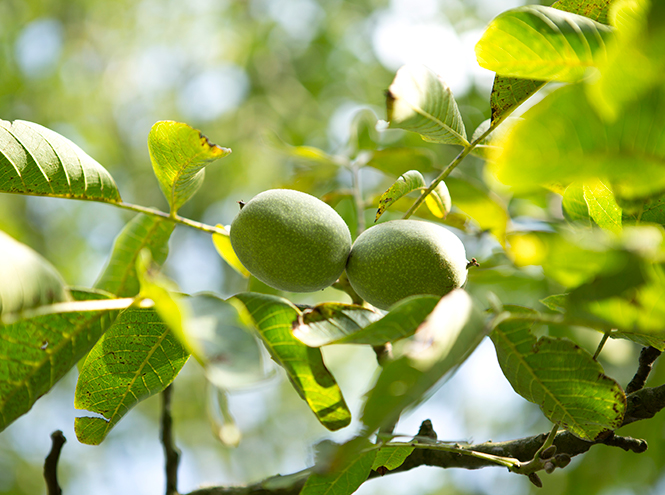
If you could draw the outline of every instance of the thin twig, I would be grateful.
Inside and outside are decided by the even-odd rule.
[[[177,473],[180,455],[179,449],[175,446],[172,428],[173,422],[171,413],[172,385],[169,385],[162,393],[161,441],[163,445],[165,456],[166,488],[166,495],[177,495],[177,479],[178,475]]]
[[[593,360],[596,361],[605,344],[610,336],[613,330],[607,330],[604,334],[599,343],[595,352],[593,356]]]
[[[57,467],[61,451],[63,446],[66,442],[66,439],[60,429],[51,434],[52,445],[51,450],[45,460],[43,474],[46,484],[48,495],[62,495],[62,491],[57,478]]]
[[[209,233],[215,233],[223,235],[227,235],[226,231],[221,229],[174,214],[169,214],[158,209],[146,207],[129,203],[119,202],[121,203],[108,203],[110,204],[125,209],[153,216],[159,217],[171,222],[178,223]]]
[[[498,123],[493,123],[485,132],[472,142],[467,144],[446,168],[441,172],[439,176],[435,178],[428,188],[420,195],[406,213],[404,214],[403,219],[408,219],[420,206],[428,195],[437,187],[439,183],[447,177],[464,159],[479,144],[498,126]]]

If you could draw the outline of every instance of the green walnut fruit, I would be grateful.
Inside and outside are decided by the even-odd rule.
[[[281,290],[295,292],[312,292],[328,287],[343,273],[350,250],[352,241],[348,226],[332,207],[311,195],[293,190],[277,189],[262,192],[245,204],[231,225],[230,238],[233,248],[239,259],[251,274],[271,287]]]
[[[376,225],[360,235],[353,245],[347,264],[346,272],[351,286],[364,300],[381,309],[387,309],[396,302],[411,295],[426,294],[442,296],[465,283],[467,274],[467,263],[465,249],[460,239],[446,228],[429,222],[409,220],[395,220]]]

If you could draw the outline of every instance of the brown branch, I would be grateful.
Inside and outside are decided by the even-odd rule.
[[[57,474],[57,466],[62,448],[66,441],[62,431],[58,430],[51,434],[52,445],[51,450],[45,460],[43,474],[46,484],[48,495],[62,495],[62,490],[58,483]]]
[[[553,443],[554,448],[549,448],[540,455],[545,460],[551,459],[551,469],[567,465],[571,458],[586,452],[595,445],[607,445],[638,453],[644,452],[647,448],[646,441],[617,435],[611,432],[601,440],[595,442],[583,440],[565,431],[557,434]],[[308,470],[288,476],[276,476],[252,485],[236,487],[219,487],[203,488],[190,493],[189,495],[298,495],[305,482]],[[447,468],[477,469],[486,467],[497,466],[496,462],[456,452],[416,448],[400,467],[385,474],[403,472],[423,465]],[[526,463],[532,460],[547,438],[547,433],[504,442],[489,442],[462,446],[466,449],[502,457],[514,458]],[[627,409],[622,426],[640,420],[649,419],[665,407],[665,384],[659,387],[642,389],[628,396]],[[437,438],[430,423],[427,419],[421,426],[421,430],[426,436]],[[544,470],[550,471],[549,463],[544,462]],[[373,470],[370,479],[381,475]]]
[[[177,495],[178,467],[180,455],[179,449],[175,446],[172,428],[173,422],[171,413],[172,385],[169,385],[162,393],[161,441],[163,445],[165,456],[166,488],[166,495]]]
[[[626,394],[630,394],[643,388],[652,369],[653,364],[662,352],[651,346],[648,347],[643,347],[640,353],[638,370],[626,388]]]

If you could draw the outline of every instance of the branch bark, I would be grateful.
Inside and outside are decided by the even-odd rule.
[[[178,495],[177,487],[178,475],[177,471],[179,463],[180,453],[179,449],[175,445],[172,426],[173,422],[171,411],[172,385],[169,385],[162,393],[161,441],[163,445],[165,456],[166,488],[165,495]]]
[[[275,476],[252,485],[233,487],[212,487],[195,490],[187,495],[298,495],[306,480],[308,470],[288,476]],[[445,468],[478,469],[498,465],[490,461],[457,453],[416,448],[400,467],[385,474],[390,474],[407,471],[423,465]],[[585,453],[595,445],[605,445],[639,453],[644,452],[647,448],[647,441],[618,435],[612,432],[602,440],[595,442],[585,441],[565,431],[557,434],[553,443],[556,447],[556,455],[572,457]],[[524,462],[530,461],[542,446],[548,434],[544,434],[503,442],[488,442],[465,446],[467,449],[503,457],[511,457]],[[650,419],[665,407],[665,385],[653,388],[644,388],[628,396],[627,409],[622,426],[641,420]],[[372,471],[370,479],[381,475]],[[432,424],[423,422],[430,430]]]
[[[51,434],[52,445],[51,450],[45,460],[43,474],[46,484],[48,495],[61,495],[62,491],[59,485],[57,477],[57,469],[59,458],[62,448],[66,441],[66,439],[60,429]]]

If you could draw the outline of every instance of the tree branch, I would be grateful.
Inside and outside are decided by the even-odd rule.
[[[638,370],[631,381],[626,388],[626,393],[629,394],[637,391],[643,388],[652,369],[653,364],[662,352],[651,346],[648,347],[643,347],[640,353]]]
[[[58,430],[51,434],[52,445],[51,450],[45,460],[43,474],[46,484],[48,495],[61,495],[62,491],[58,483],[57,474],[57,466],[62,448],[66,441],[62,431]]]
[[[551,458],[554,467],[564,467],[572,457],[585,453],[593,446],[601,444],[639,453],[644,452],[647,448],[647,441],[617,435],[611,432],[604,439],[594,442],[583,440],[566,431],[558,433],[554,438],[553,447],[544,450],[550,451],[543,458]],[[211,487],[196,490],[187,495],[298,495],[308,477],[309,469],[286,476],[275,476],[252,485],[233,487]],[[477,469],[498,465],[490,460],[454,452],[416,448],[400,467],[385,474],[390,474],[407,471],[423,465],[447,468]],[[494,456],[514,458],[526,463],[533,459],[548,437],[546,433],[529,437],[503,442],[488,442],[470,445],[466,445],[461,448]],[[665,407],[665,384],[655,388],[645,388],[628,395],[627,408],[622,426],[638,421],[651,418]],[[421,430],[428,432],[427,436],[435,436],[430,423],[427,419],[421,426]],[[369,478],[381,476],[378,472],[372,471]]]
[[[166,488],[166,495],[178,495],[177,487],[178,473],[177,473],[180,455],[179,449],[175,446],[172,429],[173,421],[171,411],[172,385],[169,385],[162,393],[161,441],[163,445],[165,456]]]

